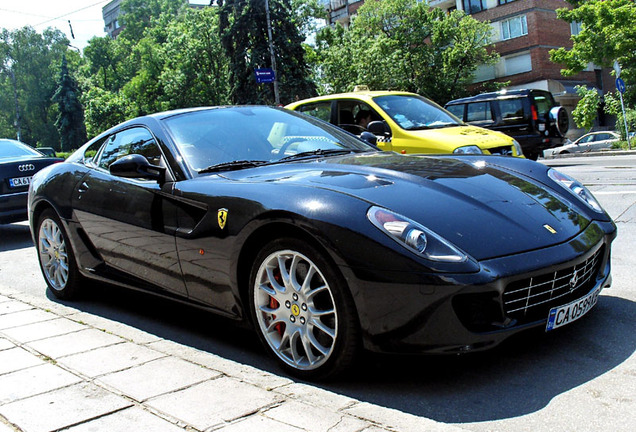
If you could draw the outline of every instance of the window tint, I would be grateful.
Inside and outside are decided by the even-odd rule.
[[[463,119],[464,111],[464,107],[463,103],[458,105],[451,105],[446,107],[447,110],[460,119]]]
[[[139,154],[146,157],[151,164],[156,165],[160,165],[161,157],[161,153],[153,137],[147,129],[139,127],[128,129],[111,136],[108,140],[103,150],[99,160],[98,166],[104,169],[108,169],[111,164],[122,157],[131,154]]]
[[[550,110],[555,104],[551,96],[547,95],[537,95],[535,94],[533,98],[536,106],[539,117],[546,116]]]
[[[514,98],[512,99],[503,99],[498,101],[499,107],[501,113],[501,117],[503,121],[516,119],[523,118],[524,114],[523,106],[523,102],[521,98]]]
[[[480,102],[478,103],[471,103],[467,105],[466,122],[476,122],[493,121],[493,118],[490,105],[490,102]]]
[[[322,102],[319,102],[302,105],[297,108],[297,111],[304,113],[328,122],[330,121],[331,113],[331,101],[326,101]]]

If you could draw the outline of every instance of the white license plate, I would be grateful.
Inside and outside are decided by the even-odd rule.
[[[13,187],[28,186],[30,183],[32,178],[30,175],[29,177],[11,178],[9,179],[9,183],[11,187]]]
[[[550,331],[570,323],[580,318],[592,309],[592,308],[597,302],[601,289],[600,287],[585,296],[573,302],[563,306],[552,308],[550,311],[546,329],[546,331]]]

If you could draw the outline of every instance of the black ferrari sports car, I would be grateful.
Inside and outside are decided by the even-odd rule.
[[[33,177],[29,198],[30,223],[44,277],[53,295],[67,299],[87,288],[86,279],[96,279],[186,302],[253,325],[264,345],[286,370],[303,378],[319,379],[340,372],[352,363],[361,349],[385,352],[432,353],[460,353],[490,348],[519,331],[540,326],[548,332],[579,319],[597,303],[600,291],[610,285],[610,245],[616,234],[616,225],[581,183],[555,170],[531,161],[500,156],[404,155],[382,151],[337,128],[313,118],[282,109],[268,107],[248,106],[187,109],[156,114],[127,121],[94,138],[62,163],[46,168]]]
[[[33,174],[44,167],[64,160],[54,157],[48,157],[24,143],[11,139],[0,139],[0,224],[4,224],[27,220],[27,202],[28,188]]]

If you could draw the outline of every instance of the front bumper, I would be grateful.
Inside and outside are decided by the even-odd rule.
[[[352,289],[358,310],[366,348],[372,351],[410,353],[451,353],[472,351],[493,347],[514,334],[530,328],[545,327],[551,308],[564,305],[582,297],[594,289],[607,287],[611,284],[610,268],[610,255],[611,243],[616,235],[616,228],[612,222],[593,222],[578,236],[565,243],[540,250],[480,262],[481,270],[473,274],[383,274],[380,279],[366,271],[357,271]]]

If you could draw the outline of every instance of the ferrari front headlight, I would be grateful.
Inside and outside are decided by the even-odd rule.
[[[548,176],[554,181],[592,209],[598,212],[604,212],[601,206],[595,198],[589,191],[589,190],[578,181],[571,177],[555,169],[551,168],[548,172]]]
[[[370,221],[378,228],[394,240],[411,251],[428,260],[440,262],[462,262],[467,259],[467,255],[454,246],[449,242],[430,230],[424,227],[420,224],[410,219],[396,213],[380,207],[373,206],[368,211],[367,215]]]

